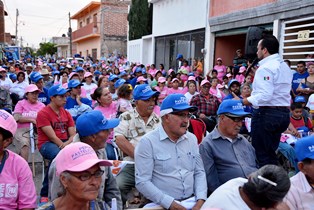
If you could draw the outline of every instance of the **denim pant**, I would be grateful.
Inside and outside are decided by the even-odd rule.
[[[278,161],[276,151],[279,145],[281,134],[283,132],[286,130],[290,122],[289,113],[289,108],[277,107],[279,108],[261,108],[253,110],[251,133],[252,139],[252,144],[255,149],[256,154],[259,165],[261,167],[268,164],[273,164],[278,165]]]
[[[40,150],[40,152],[44,159],[48,159],[49,160],[49,164],[47,169],[45,172],[45,176],[42,184],[42,188],[40,194],[41,197],[48,197],[48,173],[50,166],[50,164],[55,157],[56,157],[60,150],[58,146],[54,143],[49,141],[43,144]]]
[[[289,161],[293,166],[295,169],[296,174],[298,172],[299,172],[298,166],[296,165],[298,165],[298,161],[296,155],[294,147],[293,147],[289,144],[285,142],[286,143],[280,142],[278,149],[278,151],[284,155]]]
[[[115,149],[115,148],[112,144],[108,143],[107,142],[106,146],[105,150],[106,148],[107,159],[110,160],[116,160],[118,159],[117,155],[119,154],[116,154]]]

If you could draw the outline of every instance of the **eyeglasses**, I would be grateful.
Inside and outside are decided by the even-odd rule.
[[[180,117],[183,121],[184,119],[188,119],[192,118],[193,114],[189,113],[188,114],[182,113],[177,113],[175,112],[170,114]]]
[[[243,122],[244,120],[244,118],[242,117],[233,117],[226,115],[224,115],[233,121],[236,122]]]
[[[104,172],[103,170],[98,170],[94,173],[93,174],[87,171],[84,172],[80,175],[74,175],[74,173],[69,173],[73,176],[77,178],[82,181],[86,181],[90,179],[93,175],[96,179],[97,178],[103,177],[101,176],[105,173]]]

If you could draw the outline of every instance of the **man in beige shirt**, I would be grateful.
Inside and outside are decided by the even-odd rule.
[[[147,133],[155,129],[160,123],[160,119],[154,112],[155,103],[158,96],[158,92],[152,90],[149,85],[145,84],[141,84],[136,86],[134,90],[133,95],[135,102],[136,107],[134,110],[125,112],[120,116],[120,122],[119,126],[114,129],[114,134],[116,143],[123,154],[123,160],[128,161],[134,162],[134,152],[135,148],[142,137]],[[128,192],[132,190],[135,186],[135,177],[134,164],[127,164],[120,172],[116,177],[117,181],[121,194],[123,204],[125,204],[127,197]]]

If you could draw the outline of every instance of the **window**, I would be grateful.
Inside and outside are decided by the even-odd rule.
[[[86,20],[86,25],[90,23],[90,18],[89,16]]]

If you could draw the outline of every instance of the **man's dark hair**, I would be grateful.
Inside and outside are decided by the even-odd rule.
[[[291,65],[291,61],[287,59],[283,61],[286,62],[287,62],[290,67]]]
[[[3,138],[3,140],[13,137],[11,133],[11,132],[8,131],[0,127],[0,133],[2,134]]]
[[[261,43],[261,49],[266,48],[270,55],[275,54],[279,52],[279,43],[276,37],[272,35],[267,34],[260,40],[262,40]]]
[[[295,102],[291,104],[290,108],[293,112],[295,109],[303,109],[302,103]]]
[[[306,158],[300,162],[302,162],[302,163],[306,165],[310,165],[312,163],[312,159],[308,158]]]
[[[303,66],[307,66],[306,65],[305,61],[298,61],[297,64],[302,64]]]
[[[214,70],[213,68],[212,73],[214,73],[218,74],[218,72],[215,68]]]

